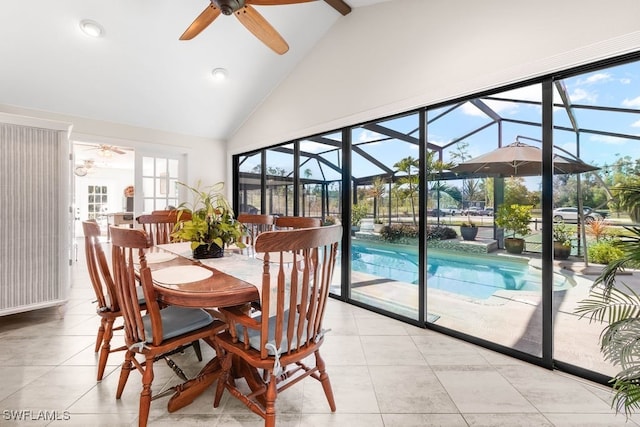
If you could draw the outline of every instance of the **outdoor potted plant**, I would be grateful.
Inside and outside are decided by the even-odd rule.
[[[202,187],[199,181],[194,188],[183,183],[178,183],[192,191],[193,203],[184,202],[177,207],[178,213],[178,221],[172,235],[174,239],[191,242],[191,247],[194,258],[215,258],[224,256],[224,247],[234,243],[240,248],[244,248],[245,244],[241,241],[245,231],[243,224],[234,219],[233,210],[222,192],[225,183],[220,182],[208,187]],[[192,215],[190,220],[183,221],[179,219],[186,211]]]
[[[382,231],[383,225],[383,223],[381,219],[377,218],[375,219],[374,220],[374,232],[378,233]]]
[[[354,233],[361,230],[360,229],[361,220],[366,217],[367,211],[367,207],[364,203],[360,203],[352,205],[351,216],[351,231]]]
[[[470,217],[468,216],[466,221],[462,222],[460,228],[460,232],[463,240],[467,241],[471,241],[475,240],[478,232],[478,228],[476,224],[470,220]]]
[[[531,206],[515,204],[503,204],[498,209],[495,216],[495,222],[498,227],[503,228],[505,232],[504,245],[507,252],[515,254],[519,254],[523,252],[524,248],[524,238],[516,236],[525,236],[530,232],[529,225],[531,218]]]
[[[566,260],[570,256],[571,248],[571,231],[568,225],[562,221],[561,221],[554,224],[553,230],[554,250],[554,259]]]

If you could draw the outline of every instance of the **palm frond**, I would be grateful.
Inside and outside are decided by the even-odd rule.
[[[627,418],[634,412],[637,412],[640,408],[640,380],[637,378],[630,380],[615,378],[613,388],[616,392],[612,400],[612,408],[615,408],[617,412],[624,412]]]
[[[640,319],[636,317],[626,319],[611,324],[604,329],[601,335],[601,350],[605,359],[615,365],[621,366],[625,373],[625,377],[631,378],[640,376]]]
[[[579,302],[578,306],[575,312],[582,317],[588,316],[590,321],[606,322],[612,324],[629,318],[640,317],[640,296],[630,288],[625,286],[627,292],[615,287],[607,289],[602,287],[594,288],[591,291],[589,297]]]

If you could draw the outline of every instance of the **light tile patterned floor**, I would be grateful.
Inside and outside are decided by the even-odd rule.
[[[607,388],[557,372],[549,371],[434,332],[417,328],[331,299],[325,322],[330,329],[323,348],[337,403],[337,413],[331,413],[318,382],[308,380],[284,392],[278,399],[278,426],[320,427],[325,426],[372,427],[447,426],[637,426],[636,422],[614,413],[609,404],[611,393]],[[75,280],[64,316],[56,309],[48,309],[0,318],[0,425],[5,426],[124,426],[137,425],[138,395],[140,391],[139,376],[133,372],[121,401],[114,398],[122,354],[111,354],[104,380],[98,384],[95,380],[97,355],[93,351],[98,320],[94,313],[93,295],[81,260],[73,268]],[[152,402],[150,426],[197,426],[263,426],[263,421],[226,393],[219,409],[212,408],[213,390],[209,390],[188,407],[171,414],[166,411],[167,397]],[[166,365],[157,363],[154,391],[179,382]],[[202,365],[189,350],[174,359],[192,376]],[[61,420],[37,420],[40,411],[54,411]],[[29,421],[15,419],[16,413],[29,410]],[[204,359],[214,354],[208,349]]]

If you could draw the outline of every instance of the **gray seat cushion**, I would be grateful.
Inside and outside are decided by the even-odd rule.
[[[160,310],[162,320],[163,332],[163,341],[201,328],[211,324],[214,319],[209,313],[202,309],[173,306],[169,306]],[[142,317],[145,333],[147,343],[152,343],[151,322],[148,314]]]
[[[145,298],[144,294],[143,289],[141,286],[137,286],[136,289],[137,296],[138,298],[138,302],[140,305],[145,304]]]
[[[276,324],[276,317],[272,316],[269,320],[269,326],[268,333],[269,339],[266,343],[271,343],[274,347],[268,346],[267,349],[269,355],[273,356],[275,355],[274,348],[279,348],[280,351],[285,351],[288,345],[288,341],[286,336],[283,337],[281,344],[279,347],[275,345],[275,341],[274,337]],[[260,350],[260,330],[248,329],[249,343],[250,347],[257,350]],[[244,342],[243,327],[240,325],[236,325],[236,331],[239,341]],[[292,348],[297,348],[297,339],[294,335],[293,339]],[[289,311],[287,310],[284,314],[284,318],[287,319]],[[303,333],[302,341],[306,341],[306,333]],[[258,316],[254,319],[259,322],[261,321],[261,316]],[[295,324],[297,328],[297,318]]]

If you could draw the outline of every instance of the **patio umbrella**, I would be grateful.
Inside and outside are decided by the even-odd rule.
[[[517,141],[511,144],[501,147],[451,168],[452,173],[483,174],[503,177],[508,176],[533,176],[542,175],[542,152],[540,148]],[[554,174],[572,174],[592,171],[600,169],[587,164],[580,160],[573,159],[556,154],[553,158],[554,168]]]

